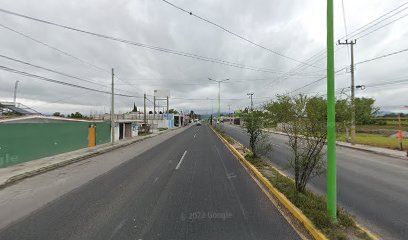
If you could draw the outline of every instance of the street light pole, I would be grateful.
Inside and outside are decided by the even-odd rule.
[[[253,92],[251,93],[247,93],[248,96],[250,96],[251,104],[251,106],[250,110],[253,111],[253,97],[254,93]]]
[[[13,97],[14,101],[13,100],[14,104],[15,106],[16,104],[17,90],[19,81],[18,79],[15,83],[14,94],[14,99]]]
[[[114,70],[112,67],[112,76],[111,93],[111,134],[112,140],[111,138],[111,143],[114,144],[115,140],[115,123],[114,116],[115,118],[114,108],[115,104],[114,106]]]
[[[220,122],[220,89],[221,83],[226,81],[231,80],[227,78],[227,79],[220,80],[216,80],[209,78],[208,79],[208,80],[217,82],[218,84],[218,114],[216,123],[218,123],[219,120]]]

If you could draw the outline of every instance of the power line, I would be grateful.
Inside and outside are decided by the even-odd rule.
[[[0,26],[13,32],[19,35],[29,39],[42,45],[47,47],[64,55],[74,59],[82,63],[83,64],[90,66],[98,70],[109,73],[111,72],[107,70],[91,63],[73,55],[69,53],[51,45],[34,38],[28,35],[11,28],[0,23]]]
[[[349,37],[353,37],[380,23],[387,19],[388,19],[398,13],[399,13],[407,8],[405,8],[392,15],[388,17],[385,17],[388,15],[394,12],[408,4],[408,1],[397,7],[383,14],[371,21],[349,33]],[[323,49],[316,54],[309,58],[311,60],[305,60],[308,62],[315,58],[315,56],[326,55],[325,54],[325,49]],[[307,66],[298,65],[295,69],[289,71],[289,72],[296,71],[296,68],[297,69],[306,67],[307,69]],[[313,64],[321,59],[324,59],[325,56],[322,56],[324,57],[318,59],[314,62],[311,64]],[[348,37],[347,35],[339,38],[340,40]],[[371,26],[369,25],[374,24]],[[340,47],[343,48],[344,46]],[[297,70],[297,71],[301,71],[299,70]]]
[[[380,56],[370,59],[365,60],[355,63],[355,65],[360,64],[361,64],[373,61],[387,57],[395,55],[401,53],[406,52],[408,51],[408,47],[407,49],[403,49],[395,52],[390,53]],[[320,78],[307,84],[300,87],[288,93],[290,94],[304,88],[314,84],[326,78],[326,76],[321,78]],[[340,69],[335,72],[336,73],[343,71],[345,68],[345,67]]]
[[[67,77],[72,78],[77,80],[94,84],[104,87],[109,87],[106,85],[102,84],[88,80],[78,77],[69,74],[63,73],[58,71],[43,67],[33,64],[20,60],[10,57],[0,54],[0,57],[5,59],[23,64],[33,67],[48,71],[54,73]]]
[[[40,66],[33,64],[20,60],[10,57],[0,54],[0,57],[8,60],[17,62],[23,64],[33,67],[48,71],[53,73],[57,74],[74,79],[85,82],[98,85],[103,87],[105,88],[109,88],[109,86],[92,81],[88,80],[75,76],[65,73],[48,68]],[[125,90],[114,88],[117,90],[118,90],[126,92],[130,92]]]
[[[408,48],[404,49],[394,52],[386,54],[379,56],[369,59],[365,60],[355,63],[356,65],[365,63],[369,62],[383,58],[384,58],[395,55],[400,53],[407,52],[408,50]]]
[[[291,94],[302,89],[314,84],[321,81],[322,80],[326,79],[327,76],[325,76],[323,77],[318,79],[311,82],[296,89],[288,93],[289,94]],[[336,71],[335,70],[335,74],[336,74],[344,70],[346,68],[343,68],[339,69]]]
[[[25,34],[10,27],[4,25],[0,23],[0,26],[17,34],[37,43],[47,47],[61,54],[69,57],[79,62],[88,66],[90,66],[102,72],[111,74],[111,72],[88,61],[82,59],[56,47],[49,44],[41,41],[32,37],[27,34]],[[121,80],[116,76],[114,76],[116,79]],[[122,91],[128,92],[129,91],[121,90]]]
[[[174,50],[141,43],[106,35],[93,32],[72,27],[36,18],[14,12],[0,8],[0,12],[15,16],[50,25],[66,29],[73,31],[90,35],[106,39],[123,43],[140,47],[162,52],[195,59],[219,64],[233,67],[255,71],[271,73],[280,73],[278,72],[267,68],[245,65],[238,63],[230,62],[225,60],[207,57],[196,54]]]
[[[341,0],[342,8],[343,20],[345,31],[346,39],[348,39],[348,37],[347,24],[345,11],[344,0]],[[350,58],[350,53],[351,52],[347,51],[349,56]],[[347,47],[348,49],[348,46]]]
[[[407,8],[405,8],[387,17],[387,15],[388,15],[394,12],[408,4],[408,1],[397,7],[385,13],[374,19],[362,26],[356,29],[350,33],[349,34],[350,37],[353,37],[357,35],[362,32],[363,32],[384,21],[404,10]],[[347,38],[347,36],[342,36],[344,37],[338,38],[341,40],[345,38]]]
[[[381,26],[363,35],[356,38],[356,39],[360,39],[364,37],[381,29],[401,19],[407,16],[408,16],[408,13],[398,18],[393,20],[390,22],[388,22],[388,23]]]
[[[321,67],[314,66],[305,62],[300,61],[291,57],[287,56],[276,51],[261,45],[228,29],[224,27],[219,24],[200,16],[195,14],[194,13],[172,3],[166,0],[161,0],[171,6],[184,12],[199,19],[212,25],[234,36],[251,44],[260,48],[268,51],[274,54],[279,56],[296,62],[299,63],[307,65],[311,67],[319,68]]]
[[[6,71],[25,76],[35,78],[41,80],[58,84],[68,86],[82,89],[97,92],[107,94],[111,94],[111,92],[105,91],[87,87],[74,84],[61,81],[45,77],[21,71],[3,66],[0,66],[0,70]],[[134,96],[122,94],[114,94],[117,96],[127,97],[136,98],[142,98],[139,96]]]

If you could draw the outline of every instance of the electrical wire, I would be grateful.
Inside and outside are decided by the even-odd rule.
[[[111,92],[101,90],[87,87],[70,83],[65,82],[53,79],[22,71],[21,71],[3,66],[0,66],[0,70],[6,71],[17,74],[29,77],[35,78],[41,80],[58,84],[72,87],[91,91],[96,92],[107,94],[111,95]],[[136,96],[121,94],[113,94],[116,96],[128,97],[133,98],[141,98],[140,96]]]
[[[33,67],[48,71],[53,73],[57,74],[74,79],[84,82],[85,82],[101,86],[109,89],[110,87],[111,86],[107,85],[92,81],[88,80],[75,76],[69,74],[54,70],[49,68],[43,67],[33,64],[20,60],[10,57],[0,54],[0,57],[5,59],[23,64]],[[126,90],[115,88],[115,90],[132,93]]]
[[[11,11],[0,8],[0,12],[19,17],[27,19],[45,24],[54,26],[81,33],[98,37],[127,44],[144,48],[176,55],[195,59],[219,64],[237,68],[245,69],[255,71],[271,73],[275,74],[280,72],[266,68],[262,67],[257,67],[231,62],[225,60],[207,57],[196,54],[174,50],[141,43],[102,34],[80,29],[60,24],[21,14]]]
[[[392,21],[387,23],[387,24],[381,26],[363,35],[356,38],[356,39],[360,39],[365,37],[385,27],[391,24],[408,16],[408,13],[396,19],[392,20]]]
[[[79,62],[81,62],[81,63],[92,67],[98,70],[109,73],[111,72],[107,70],[82,59],[71,54],[58,48],[34,38],[28,35],[16,30],[4,25],[5,24],[0,23],[0,26],[19,35],[29,39],[37,43],[47,47],[64,55],[74,59]]]
[[[393,9],[383,14],[371,21],[349,33],[349,36],[345,36],[338,38],[341,40],[350,37],[352,37],[356,36],[362,32],[363,32],[372,27],[395,15],[396,13],[388,17],[386,16],[394,12],[408,4],[408,2],[406,2],[401,5],[400,5]],[[314,55],[310,58],[308,59],[314,59],[316,55],[317,56],[324,55],[323,57],[318,59],[317,61],[325,58],[325,49],[323,49]],[[298,65],[295,69],[301,67],[306,67],[307,69],[307,66]],[[407,8],[405,8],[397,12],[398,13]],[[338,47],[336,44],[336,51]],[[311,63],[315,65],[315,62]],[[343,48],[344,46],[340,47]],[[307,59],[306,62],[308,62]],[[294,70],[289,70],[292,71]]]
[[[192,11],[189,11],[166,0],[161,0],[165,3],[188,14],[197,18],[218,28],[234,36],[251,44],[260,48],[268,51],[274,54],[287,59],[303,64],[316,68],[320,68],[321,67],[314,66],[305,62],[300,61],[291,57],[287,56],[276,51],[259,44],[230,30],[223,26],[219,24],[205,18],[193,13]]]
[[[408,48],[407,48],[405,49],[404,49],[394,52],[386,54],[379,56],[369,59],[365,60],[355,63],[355,65],[357,65],[369,62],[380,59],[384,58],[398,54],[403,53],[408,51]]]

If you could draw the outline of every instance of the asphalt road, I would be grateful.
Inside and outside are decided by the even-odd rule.
[[[408,239],[408,161],[379,155],[367,152],[355,150],[343,147],[337,147],[337,169],[338,203],[357,217],[357,219],[384,239]],[[287,144],[287,137],[282,135],[269,133],[270,142],[272,143],[272,152],[265,156],[274,166],[292,176],[292,170],[288,168],[287,160],[293,155]],[[223,124],[223,129],[231,136],[245,145],[249,147],[249,138],[242,128]],[[310,184],[313,190],[323,193],[326,193],[326,176],[322,176],[312,179]]]
[[[296,232],[276,208],[234,157],[207,125],[191,127],[129,160],[100,176],[62,196],[0,230],[0,240],[14,239],[137,239],[244,239],[300,239]]]

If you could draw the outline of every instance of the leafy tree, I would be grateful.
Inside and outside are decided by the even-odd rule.
[[[153,111],[149,111],[149,114],[153,114]]]
[[[138,110],[135,104],[135,102],[133,108],[132,112],[138,112]]]
[[[336,101],[336,122],[338,123],[338,127],[341,128],[348,128],[350,124],[351,118],[351,108],[349,100],[345,99],[340,99]]]
[[[73,113],[72,113],[69,115],[67,116],[70,118],[82,119],[85,118],[81,113],[77,112]]]
[[[270,145],[268,141],[267,137],[263,132],[265,125],[265,120],[264,115],[262,111],[251,111],[251,112],[243,114],[244,127],[249,135],[250,137],[250,147],[254,157],[256,157],[260,154],[264,154],[270,150]]]
[[[354,102],[355,102],[356,123],[357,125],[361,125],[370,124],[374,122],[373,118],[375,117],[379,110],[379,108],[378,107],[374,107],[375,99],[371,98],[356,98]]]
[[[172,114],[178,114],[178,111],[174,109],[169,109],[169,113]]]
[[[59,112],[55,112],[54,111],[53,116],[61,116],[61,113]]]
[[[324,99],[319,97],[308,97],[303,95],[299,95],[294,97],[279,95],[276,100],[266,105],[267,117],[269,122],[276,123],[281,123],[282,130],[287,134],[289,139],[288,143],[293,153],[293,157],[288,160],[289,166],[293,169],[295,177],[295,187],[298,192],[304,192],[309,179],[324,172],[325,167],[322,150],[325,144],[327,135],[326,120],[327,105]]]

